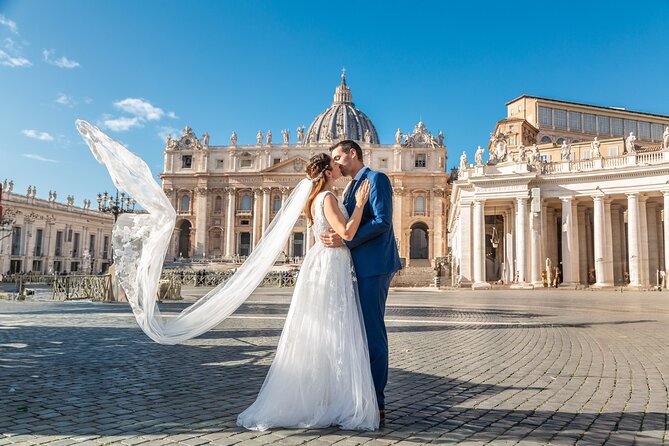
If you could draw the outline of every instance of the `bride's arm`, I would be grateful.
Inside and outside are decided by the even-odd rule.
[[[344,240],[348,241],[352,240],[356,233],[360,224],[364,207],[369,197],[369,184],[366,180],[358,188],[356,192],[356,203],[355,210],[347,222],[339,208],[336,198],[331,194],[326,194],[324,200],[324,214],[328,222],[334,231]]]

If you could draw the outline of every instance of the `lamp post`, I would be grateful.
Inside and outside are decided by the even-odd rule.
[[[120,195],[117,189],[115,197],[110,195],[106,192],[97,195],[98,211],[106,213],[111,213],[114,217],[114,223],[116,223],[119,215],[123,213],[134,213],[135,209],[136,201],[128,196],[123,192]]]

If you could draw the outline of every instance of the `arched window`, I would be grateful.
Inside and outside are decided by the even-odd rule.
[[[551,139],[550,136],[543,136],[540,141],[540,145],[541,144],[551,143]]]
[[[214,203],[214,212],[217,213],[221,213],[222,211],[222,197],[220,196],[216,196]]]
[[[420,195],[416,197],[415,204],[415,213],[419,215],[424,215],[425,213],[425,197],[421,195]]]
[[[281,197],[277,196],[275,196],[273,200],[273,208],[274,212],[278,212],[281,208]]]
[[[188,212],[190,207],[190,199],[188,194],[182,196],[181,201],[180,211],[183,212]]]
[[[565,139],[563,138],[558,138],[556,142],[559,146],[560,145],[564,142],[565,142]]]
[[[252,208],[252,196],[249,194],[247,194],[242,197],[241,210],[245,210],[250,211]]]

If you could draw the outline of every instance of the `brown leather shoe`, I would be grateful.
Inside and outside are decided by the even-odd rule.
[[[382,424],[385,423],[385,410],[381,409],[382,410],[379,410],[380,423]]]

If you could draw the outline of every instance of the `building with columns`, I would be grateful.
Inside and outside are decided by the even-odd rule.
[[[167,256],[177,258],[202,258],[230,260],[249,255],[274,216],[298,182],[305,177],[304,169],[309,158],[317,153],[327,152],[330,146],[340,140],[353,139],[361,144],[365,165],[388,174],[394,189],[393,208],[394,228],[401,255],[409,265],[430,266],[434,259],[446,255],[445,219],[447,214],[449,186],[446,170],[446,149],[441,131],[436,137],[420,121],[408,135],[397,130],[394,144],[381,144],[375,127],[370,118],[356,107],[343,73],[341,82],[336,88],[332,105],[315,117],[308,129],[298,128],[293,142],[289,130],[283,130],[275,141],[271,132],[258,132],[255,145],[239,145],[234,131],[227,145],[211,145],[207,132],[199,139],[188,126],[178,139],[168,138],[164,153],[163,189],[172,202],[178,215],[175,231]],[[303,257],[313,243],[313,236],[303,217],[298,222],[285,250],[285,257]],[[340,179],[336,186],[336,192],[342,193],[349,179]]]
[[[2,202],[6,224],[0,227],[0,274],[29,273],[46,274],[68,272],[84,272],[94,274],[108,270],[112,258],[111,247],[112,216],[90,209],[91,200],[84,200],[84,207],[74,206],[74,197],[68,196],[65,203],[57,202],[57,192],[49,191],[48,199],[38,198],[36,188],[30,185],[25,195],[17,193],[13,190],[13,182],[5,180],[3,187]]]
[[[669,219],[664,217],[669,207],[669,116],[665,116],[526,96],[507,103],[508,116],[497,123],[488,147],[488,160],[482,160],[485,150],[479,147],[474,163],[469,163],[464,153],[461,157],[459,177],[453,184],[447,229],[453,258],[452,267],[454,285],[487,288],[496,282],[523,288],[540,287],[556,278],[562,286],[610,287],[619,285],[640,288],[654,287],[669,265]]]

